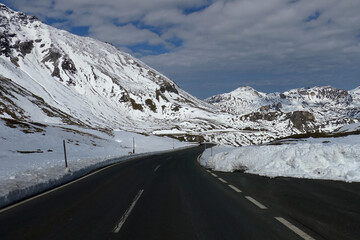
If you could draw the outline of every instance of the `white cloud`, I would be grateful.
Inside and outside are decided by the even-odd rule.
[[[11,0],[11,5],[19,9],[43,17],[64,18],[73,26],[89,26],[89,36],[113,43],[122,48],[141,43],[153,45],[163,44],[170,52],[159,55],[142,57],[142,60],[159,69],[174,76],[180,76],[184,71],[193,72],[209,69],[220,72],[225,71],[239,72],[250,71],[268,73],[281,73],[290,75],[306,72],[312,72],[317,76],[341,75],[342,68],[353,73],[349,83],[359,76],[360,72],[357,67],[360,63],[360,1],[356,0],[339,1],[335,0],[302,0],[291,3],[290,0],[144,0],[75,0],[55,0],[51,1],[39,0]],[[198,8],[207,5],[203,10],[185,14],[184,9]],[[175,38],[181,40],[183,44],[176,48],[170,41]],[[319,15],[308,22],[309,17]],[[264,86],[269,83],[264,80]]]
[[[151,45],[162,44],[166,43],[156,34],[146,29],[137,29],[133,24],[128,24],[124,26],[106,25],[100,25],[92,26],[89,31],[89,34],[94,37],[120,46],[133,45],[141,43],[147,43]]]

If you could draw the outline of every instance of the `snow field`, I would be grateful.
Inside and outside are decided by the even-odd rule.
[[[225,147],[216,147],[213,149],[214,155],[210,156],[210,149],[207,149],[200,160],[200,164],[216,171],[232,172],[236,170],[244,170],[248,173],[257,174],[262,176],[275,177],[281,176],[286,177],[337,180],[349,182],[355,181],[360,183],[360,136],[356,135],[335,139],[336,138],[316,139],[309,139],[306,141],[294,144],[277,145],[248,146],[239,148]]]

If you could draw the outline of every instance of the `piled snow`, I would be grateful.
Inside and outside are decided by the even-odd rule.
[[[245,172],[264,176],[273,177],[282,176],[287,177],[340,180],[349,182],[354,181],[360,181],[360,135],[356,135],[339,138],[313,139],[311,138],[306,141],[285,145],[276,145],[248,146],[234,149],[226,147],[215,147],[213,151],[217,153],[209,157],[210,149],[206,150],[199,163],[208,168],[218,171],[232,172],[236,170],[245,170]]]
[[[177,141],[169,138],[153,136],[148,136],[122,131],[115,131],[113,137],[102,132],[88,129],[81,129],[73,126],[57,125],[48,125],[42,131],[30,133],[26,133],[18,129],[8,128],[0,118],[0,166],[0,207],[7,205],[26,197],[30,196],[74,179],[101,167],[120,161],[135,157],[145,153],[161,151],[188,146],[191,144]],[[63,146],[62,140],[66,139],[66,145],[69,170],[65,168]],[[127,153],[132,152],[133,138],[135,141],[135,155],[130,155]]]

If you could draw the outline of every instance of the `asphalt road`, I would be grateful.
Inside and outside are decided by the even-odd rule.
[[[0,239],[174,239],[360,239],[360,183],[352,184],[328,181],[317,181],[282,178],[271,179],[242,173],[227,173],[211,172],[199,166],[196,159],[203,151],[204,147],[195,147],[189,149],[127,161],[104,169],[90,176],[44,195],[4,211],[0,209]]]

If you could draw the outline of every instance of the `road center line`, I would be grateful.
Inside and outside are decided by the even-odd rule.
[[[234,186],[230,184],[228,186],[234,190],[234,191],[239,192],[243,192],[241,190]]]
[[[141,196],[144,190],[142,189],[141,189],[136,196],[133,201],[131,205],[126,211],[122,217],[119,222],[115,227],[113,230],[114,233],[118,233],[125,222],[133,209],[137,202]]]
[[[218,177],[216,174],[212,173],[209,174],[213,175],[211,176]]]
[[[159,164],[154,170],[154,172],[156,172],[160,166]]]
[[[221,182],[226,183],[228,182],[223,179],[219,177],[220,178],[218,178]]]
[[[277,220],[294,232],[301,237],[306,240],[315,240],[315,239],[311,237],[307,234],[301,230],[297,227],[292,224],[283,218],[281,217],[275,217],[276,221]]]
[[[250,201],[261,209],[267,209],[267,207],[266,207],[260,203],[256,200],[249,196],[246,196],[244,197]]]

